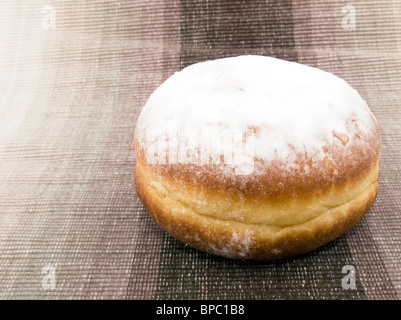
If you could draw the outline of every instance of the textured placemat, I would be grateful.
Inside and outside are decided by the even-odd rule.
[[[199,1],[158,0],[146,1],[21,1],[1,1],[0,8],[0,298],[152,299],[399,299],[401,295],[401,190],[400,186],[401,168],[401,4],[397,1],[290,1]],[[369,213],[347,234],[314,252],[298,257],[269,263],[234,261],[202,253],[183,245],[160,230],[145,212],[135,192],[133,181],[134,156],[132,147],[135,122],[150,93],[168,77],[185,66],[209,59],[250,53],[266,55],[303,63],[332,72],[348,81],[368,103],[379,121],[382,140],[379,195]],[[344,265],[355,268],[356,288],[347,290],[342,287]]]

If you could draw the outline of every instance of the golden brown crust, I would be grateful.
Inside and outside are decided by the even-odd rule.
[[[348,140],[343,138],[333,131],[333,136],[336,137],[334,144],[326,145],[323,149],[326,156],[317,162],[304,151],[303,153],[294,151],[295,165],[292,169],[288,169],[287,164],[277,160],[267,162],[261,159],[254,158],[254,169],[252,173],[247,175],[239,175],[234,173],[235,168],[230,168],[225,165],[224,161],[220,164],[152,164],[148,163],[145,154],[146,145],[140,146],[136,138],[134,144],[134,148],[137,159],[151,168],[152,172],[182,186],[190,187],[199,187],[207,190],[231,192],[238,190],[245,195],[280,200],[296,197],[302,197],[319,196],[320,192],[325,192],[333,187],[340,188],[350,180],[357,181],[366,175],[379,160],[380,142],[379,129],[373,116],[371,116],[374,127],[370,134],[365,136],[355,135],[353,143],[348,143]]]
[[[231,258],[265,260],[283,258],[308,252],[335,239],[351,228],[369,209],[377,195],[378,185],[377,181],[378,165],[377,161],[357,179],[354,175],[349,177],[339,186],[333,185],[321,194],[327,198],[340,198],[333,200],[336,205],[320,213],[308,220],[297,223],[286,225],[263,223],[254,223],[247,221],[239,221],[238,216],[233,219],[223,219],[218,216],[201,213],[186,203],[181,201],[176,195],[161,191],[165,187],[161,186],[167,177],[154,173],[150,166],[146,166],[137,158],[135,168],[135,181],[137,192],[147,211],[160,226],[170,234],[181,241],[203,251]],[[251,195],[240,192],[232,195],[232,199],[248,206],[250,211],[261,198],[254,199]],[[209,203],[208,199],[215,190],[211,189],[197,193],[192,189],[183,191],[185,195],[197,198],[200,203]],[[295,200],[295,207],[302,208],[306,202],[314,200],[309,196]],[[342,196],[350,192],[356,194],[345,202]],[[223,188],[220,192],[221,198],[228,194]],[[263,201],[271,202],[269,198],[264,198]],[[320,199],[316,198],[314,202],[318,203]],[[239,200],[245,197],[246,201]],[[286,201],[275,199],[273,201]]]

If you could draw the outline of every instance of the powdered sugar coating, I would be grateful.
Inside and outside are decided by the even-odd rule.
[[[149,163],[155,156],[167,155],[166,161],[172,163],[172,137],[176,137],[179,145],[178,156],[185,154],[187,163],[201,163],[199,158],[204,148],[201,142],[216,140],[222,132],[243,132],[244,138],[239,141],[240,146],[222,140],[207,147],[206,153],[213,158],[232,153],[237,146],[241,149],[252,148],[252,153],[244,156],[262,160],[265,164],[277,160],[290,170],[298,166],[298,154],[306,154],[311,163],[321,165],[322,160],[328,156],[324,146],[340,145],[345,153],[357,143],[363,149],[363,143],[369,144],[360,136],[371,136],[375,132],[376,122],[366,103],[357,92],[343,80],[333,74],[308,66],[264,56],[241,56],[204,62],[192,65],[175,74],[168,79],[151,95],[138,120],[136,131],[136,142]],[[301,171],[306,172],[310,168],[305,166]]]
[[[211,244],[209,248],[207,248],[209,252],[226,257],[231,258],[240,257],[238,258],[243,258],[247,256],[249,252],[250,248],[254,243],[253,235],[251,231],[244,232],[242,235],[233,231],[231,240],[227,243],[222,243],[218,248],[215,244]]]

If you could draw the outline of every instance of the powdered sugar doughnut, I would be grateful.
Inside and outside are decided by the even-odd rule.
[[[155,90],[148,100],[137,121],[134,146],[136,156],[135,171],[136,190],[147,211],[163,229],[179,240],[203,251],[232,258],[267,260],[286,257],[310,251],[340,236],[354,225],[366,213],[376,197],[378,186],[378,163],[380,144],[379,131],[376,120],[366,103],[345,81],[327,72],[300,64],[262,56],[240,56],[194,64],[173,75]]]

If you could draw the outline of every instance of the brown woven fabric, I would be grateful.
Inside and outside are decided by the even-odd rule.
[[[183,1],[176,0],[128,1],[36,1],[5,1],[0,6],[0,298],[17,299],[214,299],[399,299],[401,295],[401,180],[401,24],[401,6],[398,1],[305,1],[295,0],[273,1]],[[161,231],[144,211],[136,195],[133,183],[134,154],[132,148],[134,126],[140,111],[151,92],[169,76],[187,65],[209,59],[250,53],[267,55],[311,65],[334,73],[348,81],[368,103],[378,120],[382,137],[379,195],[369,213],[346,235],[310,254],[271,263],[233,261],[196,251],[183,245]],[[346,265],[354,266],[356,273],[356,290],[345,290],[342,286],[342,268]],[[47,265],[54,269],[55,288],[46,287]],[[355,10],[355,25],[348,14]]]

